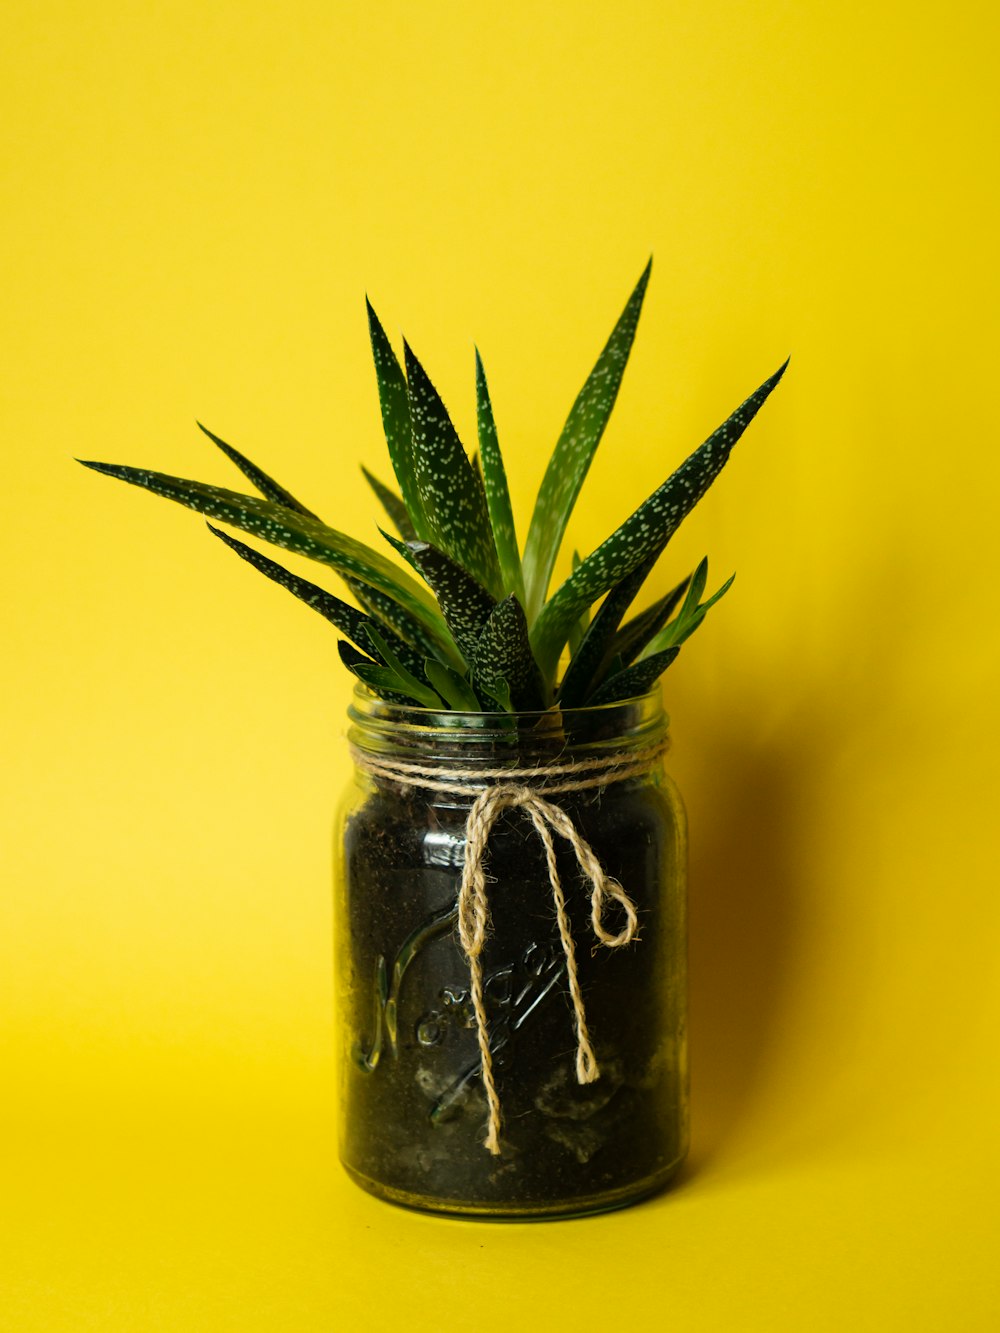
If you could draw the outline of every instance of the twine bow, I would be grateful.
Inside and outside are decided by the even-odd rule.
[[[565,811],[542,796],[598,789],[648,772],[669,746],[664,740],[627,755],[603,756],[529,768],[481,769],[446,768],[395,760],[352,747],[356,764],[374,775],[405,786],[475,798],[466,821],[463,870],[458,902],[459,936],[470,970],[470,986],[489,1113],[488,1132],[483,1144],[494,1156],[500,1153],[501,1109],[494,1076],[485,1004],[481,955],[490,929],[485,867],[488,840],[497,819],[507,809],[522,809],[528,814],[544,848],[574,1013],[577,1040],[576,1073],[579,1084],[595,1082],[601,1075],[589,1035],[572,934],[556,858],[554,832],[570,844],[581,869],[591,885],[591,925],[598,942],[608,948],[622,947],[635,939],[639,928],[636,908],[620,884],[605,873],[591,846],[582,838]],[[625,912],[626,925],[614,935],[602,923],[607,899],[615,900]],[[511,779],[525,779],[540,786],[519,784]]]
[[[483,789],[473,804],[467,820],[464,864],[458,903],[459,936],[470,967],[471,993],[490,1120],[484,1146],[494,1155],[498,1155],[501,1118],[500,1102],[495,1083],[484,998],[481,954],[488,934],[489,920],[485,870],[485,858],[489,836],[498,817],[507,809],[523,809],[529,816],[544,847],[574,1012],[577,1041],[576,1073],[579,1084],[594,1083],[601,1075],[591,1042],[577,970],[575,948],[557,863],[553,831],[571,844],[581,869],[591,883],[591,922],[595,936],[605,947],[618,948],[634,940],[638,929],[637,910],[619,883],[605,873],[591,847],[580,835],[566,813],[527,786],[499,785]],[[624,929],[615,935],[604,928],[603,913],[607,898],[613,898],[624,909],[627,920]]]

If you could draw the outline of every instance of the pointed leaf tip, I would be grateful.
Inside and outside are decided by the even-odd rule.
[[[652,265],[648,262],[602,350],[574,402],[546,468],[529,525],[523,558],[526,605],[529,621],[535,621],[544,604],[554,564],[571,513],[615,403],[630,354]]]
[[[468,456],[445,405],[418,357],[404,338],[404,359],[412,433],[411,442],[414,475],[429,529],[421,533],[474,576],[485,587],[498,591],[501,580],[490,524],[487,502],[477,473]]]
[[[198,427],[227,457],[251,483],[258,492],[270,501],[310,518],[317,518],[314,512],[309,509],[292,494],[248,458],[200,422],[196,421]]]
[[[572,625],[584,607],[593,602],[652,553],[661,552],[685,516],[691,511],[725,465],[733,448],[778,383],[784,371],[784,365],[747,398],[616,531],[596,548],[546,603],[532,626],[532,644],[543,672],[552,673]]]

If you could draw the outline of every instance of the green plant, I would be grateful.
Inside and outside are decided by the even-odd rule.
[[[574,557],[573,571],[550,598],[547,590],[570,515],[616,399],[648,283],[650,260],[569,414],[541,484],[522,553],[518,547],[508,488],[485,372],[476,352],[477,454],[470,459],[436,390],[408,344],[402,366],[369,302],[368,317],[383,425],[399,492],[364,472],[397,535],[382,534],[410,570],[326,524],[245,456],[201,426],[258,491],[257,497],[133,467],[80,460],[89,468],[142,487],[277,546],[327,565],[341,574],[358,606],[352,606],[213,526],[211,531],[247,562],[325,616],[345,637],[338,646],[345,665],[374,692],[391,701],[459,711],[522,711],[610,703],[646,692],[676,657],[682,645],[733,580],[705,600],[707,561],[653,605],[623,623],[625,615],[670,538],[723,467],[733,447],[782,376],[787,362],[745,401],[624,523],[585,558]],[[568,644],[571,654],[561,682],[558,665]]]

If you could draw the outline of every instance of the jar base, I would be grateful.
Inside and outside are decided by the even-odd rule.
[[[487,1221],[542,1221],[591,1216],[621,1209],[646,1199],[666,1188],[678,1174],[685,1160],[686,1153],[667,1167],[636,1183],[580,1199],[547,1203],[469,1202],[433,1198],[398,1189],[368,1177],[342,1160],[341,1164],[354,1183],[371,1195],[400,1207],[447,1217]]]

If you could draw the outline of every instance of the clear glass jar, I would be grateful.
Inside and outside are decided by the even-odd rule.
[[[349,714],[356,767],[336,832],[335,956],[342,1163],[357,1183],[375,1195],[411,1207],[467,1215],[539,1217],[594,1212],[624,1205],[657,1190],[677,1172],[686,1151],[688,1116],[686,1041],[686,825],[679,793],[662,768],[667,726],[658,694],[606,707],[521,715],[438,713],[389,705],[359,688]],[[486,867],[491,925],[481,960],[489,1044],[502,1114],[499,1156],[483,1146],[488,1110],[467,956],[458,937],[457,909],[472,792],[439,791],[419,783],[449,784],[454,770],[479,773],[540,768],[525,784],[564,810],[607,874],[622,885],[638,913],[638,938],[620,948],[599,944],[591,920],[590,890],[569,843],[555,839],[586,1023],[601,1073],[596,1082],[577,1082],[575,1019],[544,847],[527,813],[516,808],[501,814],[488,838]],[[546,767],[596,760],[597,781],[583,790],[546,795]],[[370,763],[435,769],[434,777],[407,779],[371,772]],[[605,917],[611,934],[621,929],[621,908],[612,901]],[[602,765],[633,764],[624,779]]]

